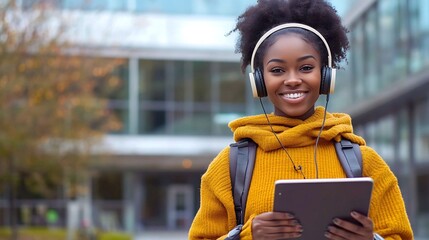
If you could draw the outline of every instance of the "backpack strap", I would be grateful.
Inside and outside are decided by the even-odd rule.
[[[339,142],[335,142],[335,147],[337,155],[346,174],[348,178],[358,177],[362,177],[362,157],[359,145],[350,141],[346,139],[343,139]]]
[[[244,211],[246,206],[247,198],[247,193],[248,193],[252,176],[256,154],[257,145],[250,139],[243,139],[239,141],[230,145],[230,173],[233,197],[234,201],[236,218],[237,226],[232,230],[230,232],[227,239],[237,239],[233,238],[240,234],[242,225],[244,224]]]

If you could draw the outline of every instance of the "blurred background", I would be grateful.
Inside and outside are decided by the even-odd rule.
[[[263,113],[258,100],[252,98],[247,76],[240,71],[240,56],[234,52],[237,35],[232,32],[237,16],[257,0],[0,0],[0,239],[21,239],[38,236],[44,239],[187,239],[186,234],[199,205],[200,178],[215,155],[233,141],[227,123],[240,116]],[[347,61],[338,72],[335,94],[330,97],[329,111],[350,113],[356,130],[387,162],[398,178],[416,239],[429,239],[429,14],[429,0],[331,0],[349,30],[350,49]],[[326,100],[321,96],[320,105]]]

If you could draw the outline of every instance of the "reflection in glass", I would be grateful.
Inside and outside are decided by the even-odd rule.
[[[212,117],[210,112],[202,111],[204,112],[194,112],[191,114],[184,114],[176,113],[177,120],[173,124],[174,134],[184,135],[188,134],[197,135],[213,135],[213,124]]]
[[[193,65],[193,91],[194,101],[199,102],[210,102],[212,94],[212,88],[211,79],[213,75],[212,76],[211,66],[209,62],[194,62]]]
[[[223,103],[244,103],[245,99],[245,92],[250,90],[246,88],[245,83],[244,74],[242,74],[238,65],[238,64],[225,63],[221,63],[219,66],[220,94],[219,92],[220,102]]]
[[[379,75],[379,65],[378,38],[379,40],[378,31],[378,27],[375,8],[373,8],[367,13],[367,17],[365,25],[365,62],[365,76],[362,80],[365,84],[365,96],[370,96],[375,94],[379,92],[378,81],[379,83],[378,73]]]
[[[427,14],[429,11],[429,1],[425,0],[421,0],[419,1],[420,7],[419,5],[420,13],[419,15],[420,19],[419,26],[421,27],[420,32],[421,41],[420,46],[420,53],[422,54],[423,62],[423,66],[429,66],[429,54],[427,54],[429,51],[429,14]]]
[[[151,134],[162,134],[166,132],[166,111],[162,110],[147,110],[141,112],[140,117],[141,121],[140,122],[140,129],[142,133]]]
[[[416,108],[415,114],[416,124],[415,128],[416,135],[415,144],[416,142],[415,151],[416,161],[419,162],[424,161],[428,161],[429,151],[429,99],[427,99],[419,103]]]
[[[188,62],[180,61],[175,61],[174,64],[173,72],[174,84],[174,88],[172,89],[174,93],[174,101],[179,102],[191,101],[192,99],[191,91],[190,90],[192,82],[192,74],[190,74],[191,69],[189,69],[193,66]]]
[[[167,0],[155,0],[147,1],[135,0],[136,7],[136,11],[141,12],[161,13],[176,14],[184,14],[207,15],[223,15],[236,16],[240,14],[243,10],[251,4],[255,4],[256,0],[236,0],[232,1],[218,0],[173,0],[175,1]]]
[[[249,91],[244,75],[240,70],[239,63],[223,62],[188,61],[175,61],[141,60],[139,64],[140,79],[139,84],[140,93],[139,100],[139,133],[148,134],[206,135],[229,135],[230,131],[227,126],[228,122],[246,113],[246,95]]]
[[[410,124],[408,120],[408,114],[405,108],[399,114],[398,118],[399,118],[398,124],[399,130],[399,150],[398,148],[399,155],[398,157],[400,162],[409,162],[409,156],[410,158],[409,150],[410,152],[409,139],[409,128]]]
[[[395,156],[394,147],[394,120],[393,116],[387,116],[383,118],[377,123],[376,129],[375,140],[377,142],[376,146],[377,146],[375,150],[379,153],[386,162],[390,162],[394,161]]]
[[[380,44],[381,52],[380,50],[381,78],[381,83],[380,88],[382,89],[386,87],[391,83],[392,79],[396,78],[394,71],[392,70],[392,66],[394,66],[395,57],[396,53],[395,38],[396,38],[395,25],[394,26],[396,13],[395,11],[397,6],[396,1],[386,0],[380,0],[378,4],[380,31]]]
[[[364,68],[365,61],[362,49],[364,49],[364,41],[363,26],[362,22],[357,22],[353,29],[352,36],[351,51],[353,51],[352,58],[353,56],[352,62],[354,70],[354,77],[355,85],[354,83],[355,89],[356,98],[360,99],[364,98],[365,81],[364,78],[366,77],[364,73],[365,69]]]
[[[93,10],[101,10],[118,11],[122,11],[126,10],[128,0],[62,0],[62,4],[64,9],[72,9]]]
[[[166,71],[166,66],[165,61],[147,60],[142,60],[140,63],[140,95],[141,99],[145,100],[160,101],[165,101],[166,95],[166,84],[167,80]]]

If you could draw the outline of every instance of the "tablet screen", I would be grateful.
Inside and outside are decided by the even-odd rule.
[[[351,222],[358,223],[350,215],[350,211],[356,211],[366,215],[368,214],[369,207],[373,183],[373,179],[366,177],[360,178],[315,179],[291,180],[276,180],[275,185],[274,211],[283,212],[288,212],[294,214],[303,227],[304,230],[301,239],[323,239],[328,226],[332,224],[332,220],[337,217]]]

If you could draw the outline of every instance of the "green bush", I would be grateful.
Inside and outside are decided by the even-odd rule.
[[[28,240],[62,240],[66,239],[67,234],[66,230],[62,229],[54,229],[44,228],[40,227],[40,228],[33,227],[31,228],[20,228],[18,231],[18,238],[19,240],[23,239]],[[0,228],[0,240],[9,240],[11,235],[11,229],[9,228]]]
[[[132,236],[128,234],[124,233],[114,232],[101,232],[97,234],[97,240],[132,240]]]
[[[31,227],[29,228],[20,228],[18,231],[18,240],[63,240],[67,239],[67,230],[58,228],[59,229],[52,229],[41,227]],[[98,231],[96,235],[96,240],[133,240],[132,236],[129,234],[118,232],[106,232]],[[0,240],[10,240],[11,234],[11,228],[0,228]],[[75,240],[83,240],[87,238],[77,233],[75,236]]]

